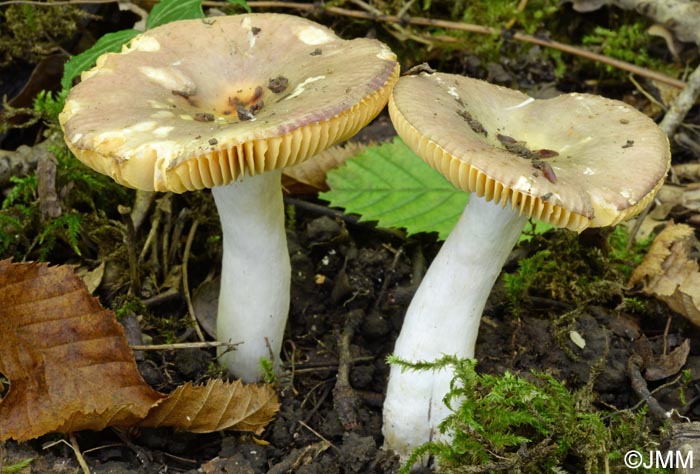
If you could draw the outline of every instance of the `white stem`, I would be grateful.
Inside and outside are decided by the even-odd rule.
[[[495,280],[524,227],[526,216],[520,216],[509,207],[505,208],[472,195],[460,219],[430,266],[408,308],[394,351],[396,356],[409,361],[433,361],[444,355],[454,355],[461,358],[472,358],[482,312]],[[443,401],[453,375],[451,370],[431,371],[403,371],[397,366],[392,366],[384,407],[383,434],[386,448],[394,450],[404,459],[413,449],[438,437],[438,424],[450,413]]]
[[[280,171],[271,171],[253,177],[245,176],[232,184],[213,188],[212,191],[220,217],[223,236],[223,258],[217,324],[217,339],[226,342],[241,343],[236,349],[221,356],[221,363],[227,367],[230,373],[246,382],[259,381],[262,375],[260,358],[273,358],[276,368],[279,363],[279,356],[289,308],[291,270],[286,237]]]

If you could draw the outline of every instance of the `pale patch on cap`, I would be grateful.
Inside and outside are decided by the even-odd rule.
[[[309,26],[301,29],[297,32],[297,36],[299,40],[306,44],[311,45],[319,45],[328,43],[333,41],[334,37],[330,35],[327,31],[313,26]]]
[[[196,85],[184,73],[177,69],[171,67],[157,68],[149,66],[141,66],[139,69],[141,73],[164,88],[167,89],[180,91],[187,94],[193,94],[196,89]]]

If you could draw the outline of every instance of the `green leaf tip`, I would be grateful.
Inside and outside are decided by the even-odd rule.
[[[360,214],[363,221],[375,221],[383,227],[405,228],[409,235],[424,232],[437,232],[440,239],[445,239],[456,223],[468,200],[468,194],[457,189],[441,175],[413,153],[411,149],[398,137],[391,142],[367,147],[363,152],[347,161],[346,165],[329,172],[327,179],[330,190],[320,196],[333,206],[345,208],[347,212]]]
[[[387,228],[405,228],[408,235],[424,232],[436,232],[440,240],[445,240],[456,224],[467,203],[469,194],[455,187],[445,178],[416,155],[400,138],[396,137],[392,142],[369,146],[361,153],[347,161],[345,165],[329,172],[326,180],[331,190],[321,194],[321,198],[329,201],[331,206],[344,208],[347,212],[361,215],[361,221],[376,221],[379,226]],[[528,222],[519,240],[528,240],[533,233],[544,233],[553,226],[542,222]]]
[[[179,20],[204,18],[204,13],[202,9],[202,0],[162,0],[153,7],[146,21],[146,28],[149,29],[168,23]]]
[[[123,45],[139,33],[138,31],[132,29],[128,29],[112,33],[105,34],[90,48],[67,61],[64,67],[64,73],[61,81],[61,85],[64,91],[70,89],[74,79],[84,71],[94,66],[98,57],[107,52],[115,52],[120,51]]]
[[[246,0],[226,0],[230,3],[238,5],[245,9],[247,13],[251,13],[252,11]]]

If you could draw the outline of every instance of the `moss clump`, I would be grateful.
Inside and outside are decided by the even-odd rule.
[[[101,246],[105,241],[89,239],[98,229],[112,226],[110,217],[105,210],[113,212],[117,204],[131,201],[130,197],[131,191],[117,184],[107,177],[91,170],[75,159],[69,151],[58,132],[53,132],[53,123],[47,132],[48,137],[40,152],[37,148],[36,153],[44,153],[55,166],[55,181],[53,188],[59,201],[57,205],[60,213],[53,217],[43,214],[39,192],[39,177],[35,172],[26,176],[9,178],[12,186],[0,205],[0,258],[14,257],[19,260],[30,259],[57,262],[65,261],[71,254],[88,258],[94,255],[95,245]]]
[[[61,43],[67,41],[77,32],[79,23],[83,19],[89,17],[88,13],[75,6],[68,6],[54,7],[50,6],[36,7],[32,5],[23,4],[21,5],[10,5],[0,10],[0,67],[4,67],[19,59],[33,63],[37,62],[46,56],[59,51]]]
[[[515,312],[521,311],[531,297],[539,297],[579,306],[586,303],[605,303],[613,297],[622,298],[622,288],[632,270],[642,259],[652,239],[630,244],[629,236],[625,228],[620,225],[609,231],[594,230],[592,236],[579,236],[571,232],[560,230],[549,233],[545,236],[535,236],[532,243],[533,248],[540,248],[529,256],[518,261],[517,271],[503,275],[507,299]]]
[[[553,472],[579,472],[582,468],[586,473],[619,472],[624,468],[622,457],[625,452],[645,446],[651,438],[643,410],[636,413],[625,411],[613,413],[596,410],[592,403],[594,397],[589,384],[577,391],[570,392],[563,383],[548,374],[533,372],[521,377],[509,372],[499,375],[479,374],[475,369],[475,361],[447,356],[433,363],[412,364],[395,360],[390,361],[416,370],[433,370],[449,366],[456,370],[449,394],[444,398],[452,413],[440,425],[441,432],[448,435],[450,441],[430,442],[416,449],[401,472],[408,473],[410,465],[427,455],[434,456],[443,473],[513,472],[530,473]]]
[[[651,38],[647,31],[650,24],[642,18],[630,23],[624,23],[614,27],[608,28],[597,26],[589,33],[585,35],[582,40],[583,44],[596,50],[606,56],[628,62],[638,66],[668,73],[674,75],[676,68],[660,58],[652,56],[649,52],[649,45]],[[608,65],[597,64],[597,66],[605,69],[606,73],[625,77],[627,73]]]

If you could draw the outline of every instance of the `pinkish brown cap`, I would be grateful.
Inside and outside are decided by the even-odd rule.
[[[108,53],[98,58],[96,67],[82,74],[82,82],[71,90],[60,118],[67,144],[81,162],[127,186],[147,190],[180,192],[226,184],[245,173],[252,175],[297,163],[354,134],[382,110],[400,70],[394,54],[381,42],[369,39],[342,40],[327,28],[303,18],[279,14],[250,14],[173,22],[148,31],[134,38],[120,53]]]
[[[509,205],[530,217],[579,232],[586,228],[613,225],[638,213],[648,205],[664,181],[671,159],[667,137],[651,119],[625,103],[589,94],[565,94],[551,99],[535,100],[518,91],[457,75],[422,72],[400,78],[389,101],[389,111],[398,134],[420,156],[458,187],[503,205]]]

